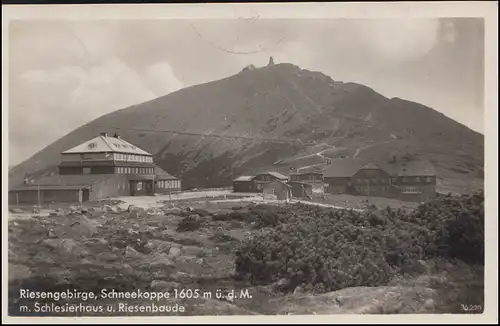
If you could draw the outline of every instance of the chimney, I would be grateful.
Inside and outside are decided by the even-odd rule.
[[[121,139],[121,138],[118,132],[115,132],[113,137],[116,138]]]
[[[102,132],[100,135],[104,137],[107,137],[107,133],[106,132]]]
[[[269,60],[268,66],[273,66],[274,64],[274,60],[272,56],[271,56]]]

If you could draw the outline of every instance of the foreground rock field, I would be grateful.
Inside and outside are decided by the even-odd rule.
[[[168,312],[123,312],[118,308],[120,304],[137,305],[150,305],[153,301],[146,299],[102,299],[87,300],[84,304],[114,307],[107,311],[84,313],[80,315],[250,315],[255,314],[416,313],[459,312],[462,293],[482,293],[482,269],[453,259],[430,259],[419,263],[419,270],[409,274],[399,274],[380,286],[356,286],[329,292],[310,291],[300,287],[290,290],[282,290],[287,280],[279,279],[272,282],[263,282],[236,274],[236,253],[243,243],[249,243],[271,231],[273,227],[261,222],[269,207],[263,205],[243,204],[239,207],[179,202],[174,205],[148,209],[133,207],[125,210],[114,204],[91,208],[72,207],[58,210],[47,217],[33,217],[9,221],[9,315],[76,315],[72,313],[47,313],[33,312],[34,301],[52,303],[49,299],[20,299],[20,290],[56,292],[74,290],[98,293],[102,290],[159,292],[172,294],[170,298],[153,302],[176,308]],[[58,301],[59,306],[68,303],[80,304],[81,300]],[[186,293],[175,298],[173,293]],[[236,295],[231,297],[232,289]]]

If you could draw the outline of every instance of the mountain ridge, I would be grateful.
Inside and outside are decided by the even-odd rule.
[[[93,137],[101,132],[120,132],[123,138],[154,154],[155,161],[160,167],[181,178],[187,187],[203,187],[229,185],[233,176],[257,169],[287,169],[291,166],[277,166],[273,163],[299,155],[322,143],[323,147],[317,149],[317,164],[323,163],[329,158],[359,155],[375,161],[386,159],[397,151],[402,155],[408,154],[434,161],[441,176],[449,179],[474,181],[481,185],[481,173],[484,163],[484,136],[425,105],[395,97],[388,98],[369,87],[356,83],[336,81],[323,73],[306,70],[288,62],[271,66],[243,70],[234,75],[206,83],[191,86],[151,100],[124,108],[102,116],[80,127],[41,150],[9,172],[11,182],[20,181],[24,174],[40,170],[53,171],[61,151]],[[296,161],[296,165],[312,165]]]

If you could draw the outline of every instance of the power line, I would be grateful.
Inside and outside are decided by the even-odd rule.
[[[304,146],[311,146],[316,145],[316,142],[306,143],[299,139],[277,138],[256,137],[244,136],[232,135],[228,135],[209,133],[204,133],[188,132],[169,130],[163,130],[142,128],[122,127],[113,126],[105,125],[91,124],[87,124],[87,126],[92,128],[96,127],[101,128],[121,130],[121,129],[135,131],[151,132],[166,133],[180,135],[197,136],[217,138],[224,138],[237,139],[252,140],[273,142],[286,143],[298,143]]]

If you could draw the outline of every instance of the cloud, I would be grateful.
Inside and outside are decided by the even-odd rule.
[[[426,55],[438,42],[440,23],[438,19],[425,19],[403,20],[383,19],[385,20],[367,20],[359,24],[358,30],[360,35],[370,46],[372,51],[390,60],[412,60]]]
[[[163,62],[158,62],[146,68],[145,77],[146,75],[145,81],[150,90],[158,97],[172,92],[180,89],[185,86],[175,75],[171,66],[167,61],[161,61]]]
[[[18,110],[11,110],[9,118],[11,147],[14,151],[12,159],[17,161],[26,158],[29,154],[89,121],[110,112],[152,99],[183,87],[182,83],[175,77],[168,62],[161,62],[151,66],[143,72],[138,72],[131,68],[124,62],[115,57],[107,60],[103,63],[87,69],[76,66],[67,66],[52,70],[35,70],[27,71],[11,84],[11,94],[10,105]]]

